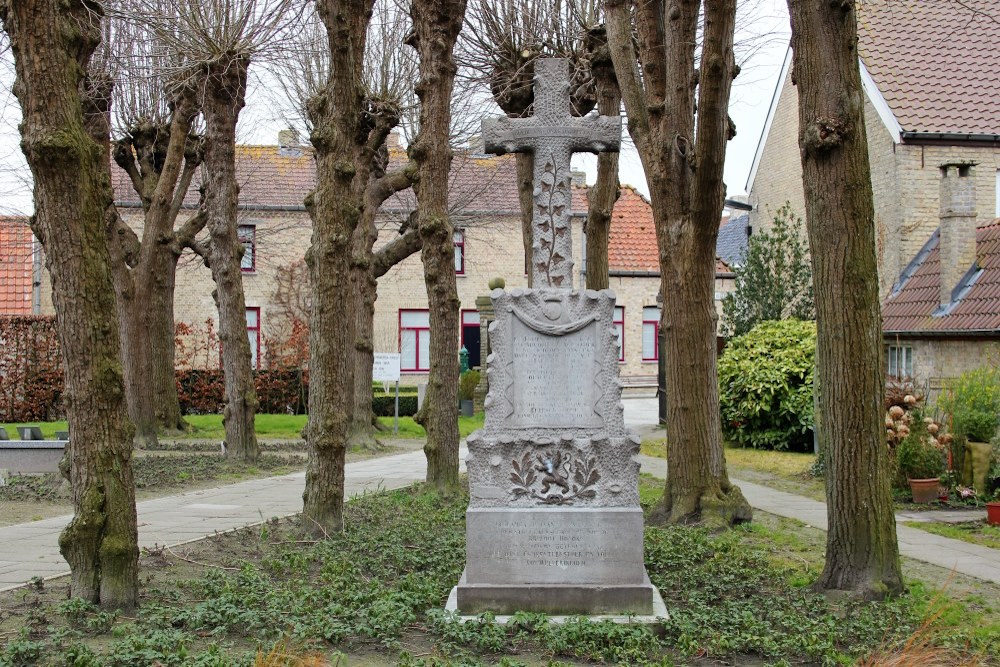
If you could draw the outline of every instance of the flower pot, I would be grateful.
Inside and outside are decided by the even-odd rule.
[[[928,479],[908,479],[914,503],[931,503],[938,499],[940,478],[932,478]]]
[[[987,523],[991,525],[1000,525],[1000,501],[986,502],[987,514]]]

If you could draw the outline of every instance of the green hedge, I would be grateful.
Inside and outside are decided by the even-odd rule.
[[[731,341],[719,361],[720,403],[724,436],[734,444],[745,447],[808,452],[813,448],[813,382],[815,358],[816,330],[815,323],[796,320],[764,321],[746,334]]]
[[[372,401],[373,411],[376,416],[385,416],[390,417],[394,415],[394,408],[395,396],[394,393],[388,396],[384,395],[378,395],[374,396]],[[403,396],[402,391],[399,398],[399,416],[413,416],[417,411],[417,398],[416,394]]]

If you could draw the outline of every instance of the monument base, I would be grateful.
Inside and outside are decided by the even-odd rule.
[[[453,589],[447,608],[465,615],[474,615],[489,611],[499,617],[520,611],[542,613],[559,616],[608,615],[609,620],[645,619],[642,623],[668,617],[666,607],[658,591],[645,576],[642,585],[578,585],[564,584],[530,585],[468,584],[464,571],[458,586]]]

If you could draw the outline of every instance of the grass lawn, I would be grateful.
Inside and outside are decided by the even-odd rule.
[[[145,551],[141,560],[142,606],[131,618],[103,612],[80,600],[67,600],[65,579],[0,594],[0,665],[17,664],[249,666],[257,654],[274,650],[323,658],[310,663],[287,660],[257,664],[460,665],[577,665],[599,663],[632,665],[805,664],[852,664],[860,658],[896,652],[925,619],[936,618],[923,633],[938,657],[936,664],[959,664],[960,652],[977,654],[981,661],[961,664],[993,664],[1000,656],[1000,588],[984,583],[968,595],[956,589],[970,582],[956,579],[946,595],[936,595],[918,581],[911,581],[911,594],[885,603],[825,598],[806,589],[822,565],[823,543],[820,532],[766,514],[753,523],[715,536],[698,527],[646,528],[645,538],[646,570],[665,598],[671,618],[655,628],[575,620],[555,626],[538,614],[520,614],[503,626],[487,614],[463,625],[440,608],[464,568],[466,494],[443,499],[415,488],[364,496],[348,504],[345,531],[321,542],[303,538],[298,518],[278,520],[167,550]],[[655,501],[660,485],[642,480],[644,505]],[[897,662],[877,661],[868,664],[918,664],[905,659]]]
[[[728,472],[735,477],[788,492],[809,497],[816,500],[825,501],[825,489],[823,480],[812,476],[809,471],[816,458],[814,454],[761,450],[735,447],[727,445],[725,451]],[[640,452],[647,455],[666,459],[666,439],[659,438],[642,441]]]
[[[905,522],[905,525],[946,537],[960,540],[1000,550],[1000,526],[989,525],[983,520],[953,524],[941,522],[923,522],[917,521]]]
[[[307,421],[307,415],[257,414],[255,418],[255,429],[258,437],[268,439],[295,440],[301,439],[301,432]],[[192,427],[191,431],[163,436],[163,440],[180,439],[223,440],[225,435],[220,413],[207,415],[189,415],[184,418]],[[424,438],[426,434],[423,428],[414,422],[412,417],[399,417],[399,438]],[[483,425],[483,415],[481,413],[473,417],[459,417],[459,429],[462,438]],[[36,422],[32,425],[40,425],[43,435],[48,439],[54,439],[57,430],[67,430],[67,421]],[[388,428],[388,432],[383,432],[380,437],[392,438],[393,417],[379,417],[380,423]],[[12,439],[17,437],[15,426],[26,424],[0,424],[7,429],[8,434]]]

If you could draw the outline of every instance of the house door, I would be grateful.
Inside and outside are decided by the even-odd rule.
[[[481,352],[480,347],[481,343],[480,324],[480,320],[478,311],[471,310],[462,312],[462,323],[461,344],[468,352],[468,361],[470,369],[481,365]]]

